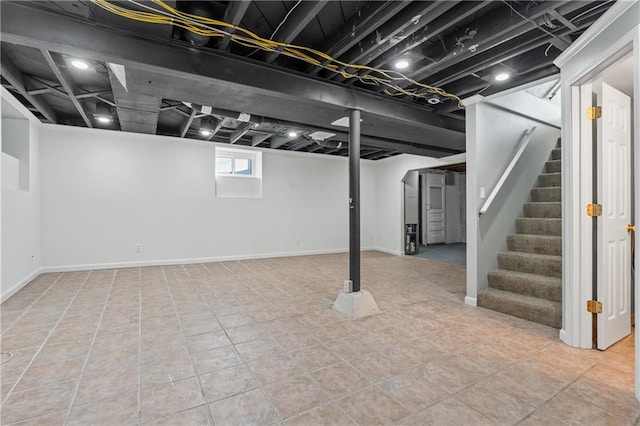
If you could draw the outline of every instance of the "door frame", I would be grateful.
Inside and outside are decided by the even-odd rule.
[[[562,194],[563,204],[563,281],[563,326],[560,332],[560,339],[569,345],[584,348],[592,348],[592,315],[586,311],[586,301],[592,298],[592,221],[585,213],[586,205],[591,202],[593,170],[592,161],[591,141],[585,139],[591,132],[591,122],[586,120],[583,108],[584,102],[581,98],[581,87],[590,84],[600,72],[619,59],[631,52],[634,59],[633,133],[634,155],[632,162],[635,172],[634,198],[636,218],[640,212],[640,183],[638,178],[640,167],[640,88],[638,83],[640,76],[640,29],[636,27],[618,39],[574,74],[562,76],[563,116],[564,116],[562,154],[563,186]],[[640,399],[640,332],[637,325],[635,331],[635,370],[636,398]],[[635,242],[635,263],[640,265],[639,238]],[[635,291],[635,312],[640,312],[640,291]]]

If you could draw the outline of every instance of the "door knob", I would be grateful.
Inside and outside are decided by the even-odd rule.
[[[627,223],[626,228],[627,232],[634,232],[636,231],[636,227],[634,225],[628,224]]]

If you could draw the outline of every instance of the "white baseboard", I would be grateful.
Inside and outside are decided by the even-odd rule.
[[[464,302],[465,300],[465,304],[472,306],[477,306],[477,298],[466,296]]]
[[[225,256],[201,258],[174,259],[136,261],[130,261],[106,263],[66,265],[46,266],[41,268],[41,273],[67,272],[76,271],[126,268],[135,267],[164,266],[184,264],[205,263],[242,260],[261,259],[284,257],[291,257],[315,255],[345,253],[349,251],[346,247],[339,249],[330,249],[314,250],[295,252],[286,252],[263,254],[256,254]],[[363,247],[360,251],[384,251],[374,247]]]
[[[21,280],[8,290],[4,294],[0,295],[0,303],[3,303],[33,280],[42,273],[42,268],[38,268],[26,277]]]
[[[378,251],[394,255],[399,256],[403,256],[404,254],[403,252],[380,247],[374,247],[369,250],[371,250]]]

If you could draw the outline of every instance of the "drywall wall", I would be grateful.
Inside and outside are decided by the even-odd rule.
[[[45,270],[107,266],[111,264],[136,264],[241,258],[346,251],[348,246],[348,166],[346,158],[264,150],[262,158],[262,198],[217,198],[215,190],[214,143],[112,131],[44,125],[42,129],[42,235]],[[375,217],[374,171],[372,162],[363,161],[361,169],[362,247],[371,246]]]
[[[461,154],[437,159],[435,158],[403,154],[375,162],[375,189],[376,195],[375,202],[377,207],[376,225],[372,235],[373,245],[379,250],[398,255],[403,254],[403,222],[404,212],[403,207],[404,193],[404,186],[403,179],[408,171],[460,163],[465,161],[465,154]]]
[[[2,139],[3,165],[12,164],[14,176],[6,183],[3,178],[1,211],[2,221],[2,268],[0,288],[0,301],[4,301],[33,279],[39,271],[41,263],[40,242],[40,200],[39,167],[39,130],[37,125],[26,119],[8,118],[2,117]]]
[[[497,253],[506,249],[506,236],[514,231],[516,218],[522,216],[523,203],[530,199],[530,190],[535,184],[560,134],[560,108],[523,91],[487,99],[479,95],[466,101],[467,169],[467,303],[476,305],[478,290],[488,287],[487,272],[497,268]],[[522,141],[523,133],[534,126],[536,130],[526,149],[505,182],[490,208],[483,216],[479,218],[479,211],[509,165]],[[498,130],[495,123],[501,123]]]

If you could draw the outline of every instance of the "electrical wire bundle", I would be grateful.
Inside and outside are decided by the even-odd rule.
[[[410,78],[398,71],[374,68],[365,65],[351,64],[340,61],[325,53],[311,48],[285,43],[263,38],[244,28],[222,21],[197,15],[182,12],[159,0],[151,0],[159,9],[138,2],[134,0],[127,1],[151,12],[131,9],[114,4],[106,0],[90,0],[95,4],[112,13],[125,18],[147,23],[174,26],[191,32],[198,35],[209,37],[223,37],[228,36],[230,40],[240,45],[270,52],[276,52],[328,70],[341,75],[345,79],[356,79],[366,84],[377,86],[386,86],[384,93],[391,96],[408,96],[419,99],[428,99],[434,94],[456,101],[461,108],[462,106],[460,98],[440,88],[421,83]],[[409,83],[417,88],[411,89],[406,89],[399,85],[399,82]]]

